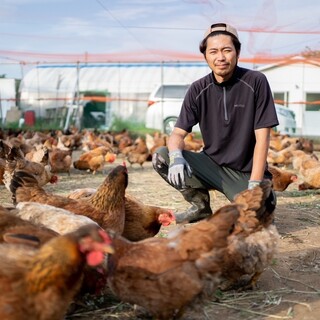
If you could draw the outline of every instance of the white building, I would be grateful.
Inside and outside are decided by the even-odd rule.
[[[265,74],[268,79],[276,101],[294,111],[296,115],[297,129],[296,135],[309,136],[320,136],[320,60],[316,61],[301,57],[295,57],[276,64],[263,67],[258,69]]]
[[[3,124],[4,123],[6,118],[7,113],[11,108],[16,106],[16,96],[15,79],[4,78],[0,78],[0,120]]]

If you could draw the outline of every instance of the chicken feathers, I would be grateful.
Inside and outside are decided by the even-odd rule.
[[[207,285],[207,280],[211,283],[213,288],[219,277],[220,269],[219,264],[223,262],[223,254],[227,244],[227,237],[232,230],[238,216],[237,205],[229,205],[230,210],[214,215],[207,220],[202,221],[187,228],[182,228],[172,234],[167,238],[150,238],[136,242],[132,242],[118,235],[113,236],[113,243],[116,253],[108,258],[108,283],[114,294],[124,301],[142,306],[159,319],[169,319],[183,313],[184,307],[192,303]]]
[[[46,243],[39,249],[34,249],[7,244],[0,245],[0,285],[2,289],[0,293],[0,318],[8,320],[25,320],[29,319],[50,320],[62,320],[70,304],[80,288],[85,265],[98,266],[104,262],[104,253],[112,253],[111,241],[107,234],[95,225],[88,225],[66,235],[55,237]]]
[[[124,205],[125,190],[128,184],[128,177],[127,170],[124,166],[120,165],[111,170],[89,202],[72,199],[62,196],[48,193],[38,185],[37,180],[27,172],[23,171],[16,172],[12,180],[10,187],[12,194],[12,199],[14,204],[21,202],[37,202],[54,206],[88,217],[100,225],[104,229],[109,228],[121,234],[124,228],[125,210]]]
[[[226,289],[235,287],[248,288],[254,287],[261,274],[271,262],[276,253],[279,237],[278,231],[273,223],[275,207],[272,198],[272,184],[270,180],[265,180],[258,186],[251,190],[245,190],[236,196],[234,202],[240,205],[240,215],[233,232],[228,238],[228,248],[225,257],[225,261],[222,267],[222,276],[226,281],[222,281],[221,288]]]
[[[7,242],[22,243],[36,247],[38,247],[52,238],[58,235],[56,232],[42,225],[27,221],[23,219],[12,214],[14,210],[8,210],[0,205],[0,242]],[[11,239],[13,238],[5,238],[5,234],[12,233],[24,235],[19,238]]]

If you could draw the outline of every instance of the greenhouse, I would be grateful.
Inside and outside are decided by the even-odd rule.
[[[60,120],[63,125],[68,114],[76,117],[78,121],[82,121],[82,126],[86,127],[99,126],[109,127],[114,116],[125,120],[129,119],[134,122],[144,122],[149,93],[160,83],[189,83],[205,75],[210,71],[206,63],[198,62],[155,62],[153,63],[116,63],[86,64],[82,63],[54,65],[39,65],[30,70],[24,77],[20,86],[20,107],[22,111],[33,111],[36,117],[50,120]],[[86,114],[86,124],[81,120]]]

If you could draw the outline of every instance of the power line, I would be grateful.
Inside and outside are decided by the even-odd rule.
[[[151,52],[149,48],[145,47],[144,45],[125,25],[123,25],[121,21],[109,10],[108,9],[100,0],[96,0],[97,3],[111,16],[113,20],[114,20],[118,23],[120,27],[124,29],[142,48],[153,54],[155,53],[153,52]]]

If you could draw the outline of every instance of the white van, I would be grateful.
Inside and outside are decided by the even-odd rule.
[[[165,133],[170,134],[172,131],[179,115],[183,99],[190,85],[191,84],[178,84],[174,83],[172,84],[169,83],[160,85],[155,88],[150,95],[148,101],[148,106],[146,114],[146,128],[148,128],[162,131]],[[287,134],[294,135],[296,131],[296,126],[295,113],[291,110],[279,104],[275,104],[276,109],[279,122],[279,124],[275,129],[282,134]],[[200,132],[200,128],[197,124],[193,129],[194,132]]]

